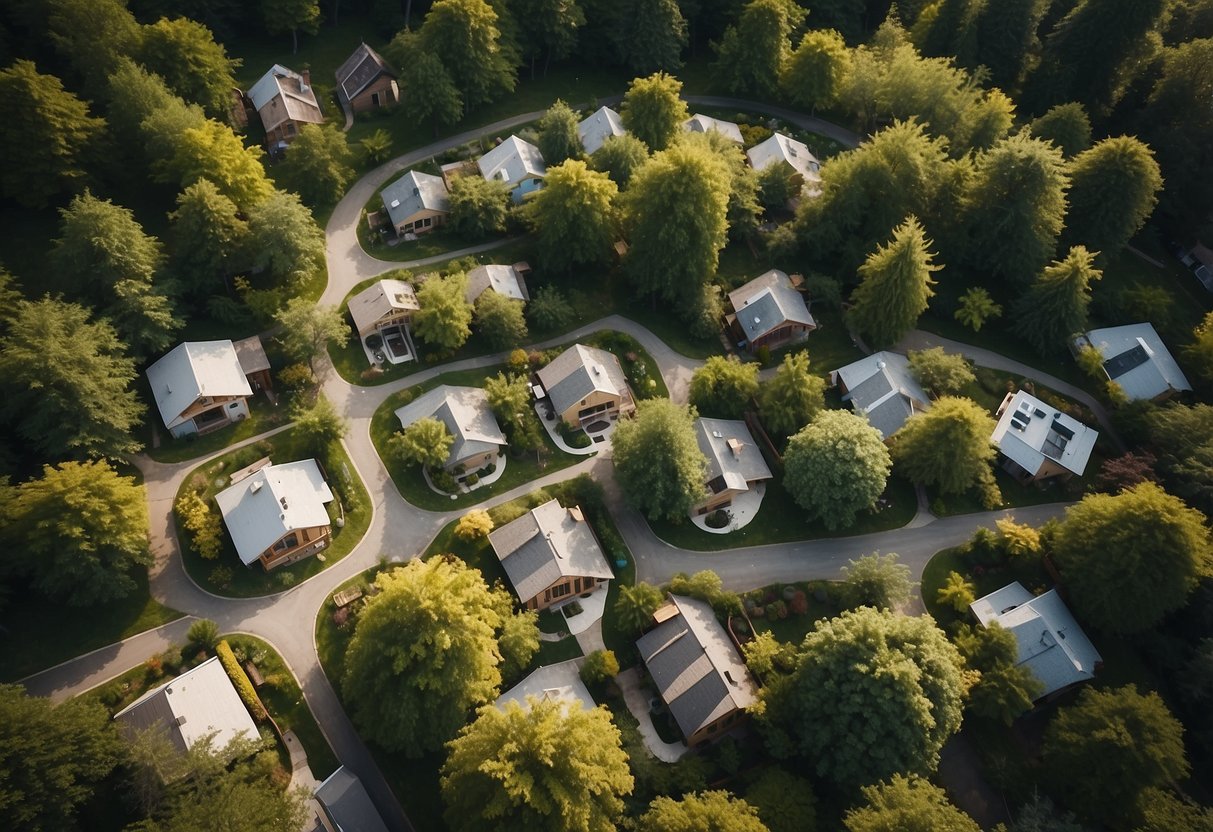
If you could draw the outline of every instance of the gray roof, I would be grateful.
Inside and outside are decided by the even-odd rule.
[[[519,138],[515,135],[511,135],[500,144],[478,159],[477,164],[483,178],[503,182],[512,186],[528,178],[543,177],[546,172],[546,165],[540,152],[536,146]]]
[[[235,350],[242,370],[246,376],[262,371],[270,369],[270,363],[259,334],[232,343]]]
[[[747,153],[751,166],[756,170],[761,171],[773,164],[784,162],[801,175],[806,183],[820,180],[820,163],[805,144],[783,134],[775,133],[771,137],[749,149]]]
[[[601,349],[575,344],[538,372],[538,378],[557,413],[563,413],[595,391],[626,397],[630,395],[623,371],[616,356]]]
[[[402,311],[417,311],[419,307],[413,287],[409,284],[393,278],[382,278],[354,296],[348,303],[348,310],[357,330],[360,335],[370,331],[384,318]]]
[[[276,63],[270,70],[257,81],[249,91],[248,95],[259,115],[267,132],[275,128],[287,120],[320,124],[324,121],[320,106],[310,85],[305,82],[302,75]]]
[[[335,499],[314,458],[277,465],[268,465],[218,493],[215,498],[241,561],[247,565],[258,559],[265,550],[292,531],[329,525],[330,519],[325,504]]]
[[[799,323],[814,328],[816,324],[802,296],[793,286],[787,274],[778,270],[770,270],[729,293],[729,299],[747,339],[752,342],[788,322]]]
[[[607,138],[626,134],[620,115],[614,110],[607,106],[603,106],[580,122],[578,126],[578,132],[585,154],[592,154],[602,147]]]
[[[847,391],[843,396],[843,401],[850,401],[856,413],[866,416],[869,422],[886,439],[897,431],[911,415],[929,408],[930,399],[910,372],[907,358],[901,354],[889,352],[878,352],[833,371],[832,376],[846,387]]]
[[[410,171],[382,191],[381,198],[393,226],[398,226],[424,210],[443,212],[449,212],[450,207],[447,187],[443,178],[417,171]]]
[[[731,488],[743,491],[749,483],[772,478],[772,474],[744,421],[700,418],[696,422],[696,437],[701,451],[708,460],[707,482],[723,477],[723,482]]]
[[[1106,375],[1120,385],[1130,400],[1153,399],[1173,391],[1191,391],[1191,385],[1154,328],[1149,322],[1094,330],[1086,333],[1087,341],[1103,356]]]
[[[683,123],[683,128],[688,132],[706,133],[712,131],[719,133],[740,146],[744,143],[744,139],[739,127],[736,123],[700,114],[694,114]]]
[[[716,618],[711,606],[700,600],[679,596],[670,596],[674,610],[659,610],[655,617],[669,616],[637,641],[637,647],[662,698],[670,709],[685,737],[690,737],[698,730],[735,709],[744,709],[756,700],[757,687],[725,629]]]
[[[350,56],[335,72],[339,98],[347,102],[355,97],[377,78],[385,74],[394,78],[395,74],[384,59],[374,50],[362,42]]]
[[[581,711],[595,708],[594,700],[578,674],[584,658],[576,658],[562,662],[537,668],[520,682],[497,698],[494,706],[504,710],[508,703],[515,702],[526,711],[530,710],[532,700],[558,702],[564,705],[563,713],[567,714],[568,706],[576,705]]]
[[[525,603],[563,577],[590,577],[608,579],[614,576],[595,537],[577,506],[566,509],[553,499],[490,533],[489,540],[521,601]]]
[[[394,411],[404,428],[421,419],[431,417],[438,419],[455,439],[448,457],[448,465],[479,453],[495,451],[506,444],[506,440],[489,406],[485,391],[479,388],[442,385],[427,392],[411,403]]]
[[[1079,477],[1083,474],[1097,439],[1098,432],[1022,390],[1014,394],[1007,394],[999,411],[1000,418],[990,439],[1003,454],[1029,473],[1035,475],[1048,458]]]
[[[513,266],[500,264],[486,264],[474,268],[468,271],[465,287],[465,300],[470,304],[474,304],[481,294],[490,289],[508,298],[526,301],[529,297],[524,276]]]
[[[340,832],[387,832],[387,827],[371,801],[360,781],[345,766],[341,766],[316,789],[315,797]]]

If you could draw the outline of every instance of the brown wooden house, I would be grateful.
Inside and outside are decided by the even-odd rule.
[[[393,105],[399,102],[400,98],[395,72],[375,50],[362,43],[336,71],[337,93],[343,108],[356,114],[366,112]]]

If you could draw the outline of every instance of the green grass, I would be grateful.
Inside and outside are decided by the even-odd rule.
[[[222,551],[216,560],[206,560],[195,552],[178,522],[179,540],[183,563],[191,578],[204,589],[217,595],[240,598],[261,596],[280,592],[328,568],[349,554],[370,527],[371,500],[343,447],[338,443],[330,448],[325,466],[330,485],[345,508],[345,526],[340,528],[333,524],[331,544],[322,552],[323,562],[316,555],[266,573],[258,562],[246,567],[239,560],[229,535],[224,534]],[[310,458],[317,455],[292,428],[260,442],[231,452],[194,470],[183,482],[176,499],[191,489],[198,489],[214,511],[218,510],[212,500],[214,495],[228,486],[230,474],[267,455],[277,464]],[[232,571],[231,583],[222,587],[211,578],[211,572],[217,565],[224,565]],[[340,510],[336,499],[328,505],[330,518],[338,518]]]
[[[146,454],[156,462],[177,463],[207,456],[235,444],[287,423],[288,419],[286,404],[281,399],[277,405],[272,404],[263,396],[259,395],[249,398],[249,416],[243,420],[203,436],[193,435],[176,439],[159,422],[154,426],[161,443],[159,447],[153,447],[149,438],[146,445]],[[155,414],[150,414],[148,425],[157,418]],[[151,428],[146,430],[150,438]]]
[[[814,630],[819,621],[835,617],[846,608],[839,601],[839,583],[826,581],[810,581],[791,584],[805,593],[808,603],[807,611],[801,616],[790,612],[782,619],[749,615],[756,634],[769,632],[780,642],[800,645],[806,634]],[[773,584],[744,594],[743,598],[753,598],[756,603],[766,604],[770,600],[782,599],[783,584]],[[825,601],[819,601],[815,595],[819,590],[826,593]]]
[[[75,607],[49,601],[33,590],[19,591],[16,586],[8,597],[4,612],[4,638],[0,640],[0,681],[14,681],[70,659],[181,618],[183,613],[161,604],[150,596],[146,571],[137,569],[133,576],[135,585],[128,597],[120,601],[85,607]]]
[[[1039,557],[1010,559],[993,566],[981,566],[967,552],[964,545],[941,550],[925,566],[921,581],[921,593],[927,610],[942,627],[946,628],[956,622],[969,620],[967,611],[960,613],[950,606],[938,603],[937,598],[938,591],[945,583],[950,572],[958,572],[974,585],[974,598],[980,598],[1017,580],[1031,591],[1035,590],[1042,591],[1052,586],[1052,582],[1045,570]]]

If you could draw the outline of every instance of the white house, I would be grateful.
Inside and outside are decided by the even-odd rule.
[[[745,421],[701,418],[695,422],[697,444],[708,461],[705,483],[706,497],[692,509],[692,514],[705,514],[715,510],[729,507],[739,497],[752,492],[757,493],[759,485],[772,478],[772,474]]]
[[[756,171],[762,171],[774,165],[784,165],[789,175],[796,175],[799,179],[799,185],[802,189],[807,186],[810,192],[814,192],[821,181],[819,173],[820,163],[805,144],[781,133],[775,133],[769,138],[749,149],[747,155],[751,165]]]
[[[580,665],[585,659],[577,658],[538,668],[513,687],[499,696],[494,704],[503,711],[509,702],[515,702],[525,710],[530,710],[532,701],[560,703],[566,707],[562,712],[567,714],[567,708],[571,707],[583,710],[589,710],[595,707],[594,700],[579,676]]]
[[[512,199],[517,203],[522,201],[525,195],[540,188],[546,172],[546,166],[542,156],[536,146],[512,135],[477,160],[478,167],[483,179],[504,182],[510,188]]]
[[[470,304],[474,305],[479,297],[486,291],[491,290],[508,298],[525,301],[530,300],[525,278],[530,268],[525,262],[512,265],[494,264],[481,265],[468,271],[465,289],[465,300]]]
[[[700,114],[694,114],[683,123],[683,129],[688,132],[702,133],[717,132],[739,146],[744,145],[744,139],[739,127],[736,123]]]
[[[434,418],[441,422],[454,440],[444,466],[449,472],[461,465],[467,471],[475,471],[489,464],[496,464],[500,453],[506,444],[506,439],[488,403],[487,394],[480,388],[441,385],[425,393],[412,402],[396,410],[395,414],[404,429],[424,418]]]
[[[442,177],[411,170],[383,190],[381,194],[382,201],[396,235],[411,233],[417,235],[426,234],[445,223],[450,211],[449,196],[446,184]]]
[[[997,413],[999,420],[991,439],[1004,459],[1004,468],[1022,482],[1037,482],[1052,477],[1082,476],[1098,437],[1098,432],[1023,390],[1006,395]]]
[[[618,112],[604,105],[578,124],[578,134],[585,153],[589,155],[597,151],[609,137],[625,135],[626,131]]]
[[[237,481],[228,488],[218,493],[215,498],[241,561],[247,566],[259,560],[266,571],[317,553],[327,547],[331,539],[330,517],[325,505],[335,498],[314,458],[278,465],[267,465]]]
[[[1091,346],[1102,355],[1104,370],[1108,378],[1120,385],[1130,400],[1162,400],[1180,391],[1192,391],[1191,385],[1152,325],[1147,322],[1088,331],[1077,339],[1076,346]]]
[[[207,433],[249,416],[247,399],[254,393],[231,340],[201,342],[184,342],[156,361],[146,371],[152,394],[165,426],[173,437]]]
[[[843,402],[850,402],[856,414],[865,416],[871,425],[879,431],[883,439],[888,440],[905,422],[911,415],[930,409],[930,399],[909,370],[909,361],[903,354],[880,351],[831,372],[830,383],[838,387]]]
[[[1093,678],[1102,660],[1100,655],[1054,589],[1036,597],[1018,582],[1014,582],[975,601],[969,608],[983,627],[995,622],[1015,636],[1018,648],[1018,664],[1027,667],[1044,685],[1043,698],[1076,684]]]

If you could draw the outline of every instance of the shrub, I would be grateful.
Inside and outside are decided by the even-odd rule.
[[[715,529],[721,529],[726,527],[730,524],[731,520],[730,514],[724,509],[717,509],[709,514],[704,520],[705,524],[710,528]]]
[[[511,351],[507,360],[507,364],[510,370],[519,373],[524,373],[529,369],[530,361],[528,353],[523,348],[516,348]]]
[[[218,642],[219,636],[219,631],[217,623],[208,619],[201,619],[192,624],[187,633],[188,644],[205,650],[209,652],[214,650]]]
[[[201,558],[213,560],[218,557],[222,549],[222,529],[218,513],[212,511],[209,505],[195,491],[187,491],[177,502],[176,511],[189,538],[190,545]]]
[[[219,588],[224,589],[229,588],[234,578],[234,574],[231,568],[225,565],[218,565],[212,569],[208,575],[208,579],[210,583]]]
[[[788,608],[786,603],[780,599],[770,604],[768,608],[768,614],[770,618],[782,619],[786,618],[788,613]]]
[[[796,591],[789,605],[790,611],[796,615],[805,615],[808,611],[808,603],[806,594],[802,591]]]
[[[477,473],[473,473],[467,475],[464,479],[465,484],[470,487],[475,485],[479,483],[480,478]]]
[[[314,374],[306,363],[297,363],[286,366],[278,372],[278,381],[288,392],[295,393],[309,389],[315,382]]]
[[[244,703],[254,718],[259,721],[266,719],[268,715],[245,671],[240,665],[230,646],[226,640],[221,640],[216,647],[216,654]]]
[[[372,351],[378,350],[383,347],[384,342],[382,336],[377,332],[375,332],[365,338],[365,345]]]
[[[447,493],[452,493],[456,491],[458,487],[454,475],[444,469],[434,469],[429,471],[431,481],[436,488]]]
[[[619,673],[620,669],[617,659],[613,651],[600,649],[594,651],[587,655],[580,669],[580,675],[583,682],[591,687],[604,683]]]
[[[482,509],[474,509],[465,514],[458,522],[454,530],[455,536],[464,541],[475,541],[485,537],[494,529],[494,523],[488,512]]]

